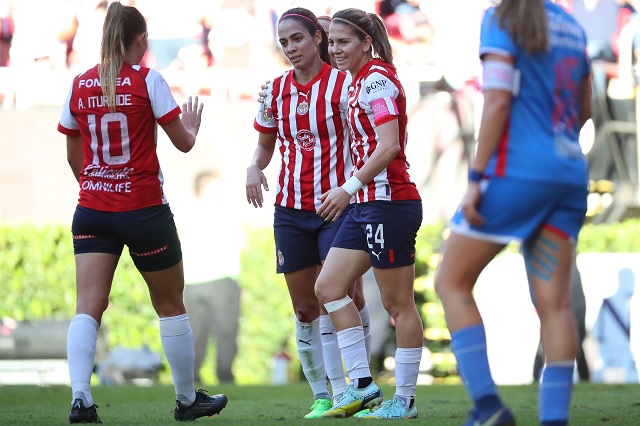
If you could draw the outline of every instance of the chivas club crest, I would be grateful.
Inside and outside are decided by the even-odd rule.
[[[305,99],[304,101],[299,104],[296,111],[298,115],[302,115],[306,114],[309,110],[309,105]]]

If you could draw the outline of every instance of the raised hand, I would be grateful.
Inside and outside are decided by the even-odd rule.
[[[184,125],[186,129],[195,135],[198,133],[201,122],[201,118],[204,104],[199,102],[198,96],[195,96],[195,99],[192,103],[192,98],[190,95],[187,101],[183,103],[182,114],[181,120]]]

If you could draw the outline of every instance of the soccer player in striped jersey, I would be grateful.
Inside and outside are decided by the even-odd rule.
[[[162,191],[163,178],[156,152],[156,128],[159,123],[177,149],[187,153],[194,145],[201,121],[202,106],[190,99],[180,110],[162,76],[158,72],[138,66],[148,46],[146,21],[136,8],[113,2],[109,6],[104,23],[100,63],[74,78],[58,127],[59,131],[66,135],[68,161],[80,187],[79,201],[72,222],[77,294],[76,311],[68,329],[67,352],[72,392],[70,423],[102,423],[97,413],[90,388],[98,329],[107,306],[113,278],[123,247],[127,245],[134,263],[147,284],[153,306],[158,315],[161,341],[172,375],[176,397],[174,418],[180,421],[218,414],[228,404],[226,395],[210,396],[194,388],[194,340],[183,301],[184,280],[181,249],[172,213]]]
[[[346,9],[335,13],[330,24],[329,49],[339,69],[347,71],[353,76],[348,93],[347,120],[350,133],[353,168],[352,176],[342,185],[324,192],[320,198],[322,203],[317,212],[329,223],[341,217],[355,194],[356,202],[338,231],[316,284],[316,294],[327,310],[338,333],[338,340],[350,379],[350,385],[341,398],[323,417],[340,417],[351,416],[381,418],[416,418],[415,393],[423,342],[423,326],[415,304],[413,291],[416,236],[422,221],[422,202],[415,184],[410,180],[405,150],[407,139],[406,97],[393,65],[391,48],[386,30],[379,16],[356,9]],[[360,411],[380,405],[383,396],[372,378],[363,343],[363,330],[355,307],[347,292],[351,281],[371,267],[374,271],[384,306],[394,320],[396,331],[396,390],[394,398],[371,411]]]
[[[483,65],[484,107],[479,130],[477,152],[470,167],[467,191],[450,223],[451,233],[445,243],[435,282],[452,338],[451,347],[474,406],[466,425],[515,425],[514,415],[500,399],[489,368],[485,327],[473,295],[473,288],[483,269],[511,240],[521,244],[527,275],[534,292],[546,362],[540,382],[539,395],[539,421],[542,426],[560,426],[568,424],[578,333],[571,306],[570,279],[576,241],[584,221],[587,206],[588,184],[587,164],[579,143],[579,131],[591,114],[591,67],[586,53],[587,41],[585,32],[574,18],[561,7],[550,0],[511,0],[499,2],[486,11],[481,26],[480,55]]]
[[[294,66],[263,89],[266,95],[254,124],[259,133],[258,145],[247,171],[246,193],[248,202],[262,208],[263,197],[262,188],[268,189],[267,180],[263,172],[271,160],[277,145],[280,160],[275,201],[274,230],[276,245],[277,273],[283,273],[288,287],[295,315],[297,346],[303,371],[314,393],[314,402],[306,418],[316,418],[333,405],[325,378],[329,378],[334,398],[338,399],[347,386],[336,334],[329,317],[319,303],[314,291],[315,280],[339,226],[339,222],[328,223],[315,213],[320,204],[318,197],[327,190],[342,185],[349,176],[351,165],[345,110],[350,76],[330,66],[326,33],[312,12],[303,8],[293,8],[283,14],[278,25],[279,39],[283,52]],[[360,276],[352,281],[350,292],[357,304],[361,319],[366,328],[366,346],[370,352],[369,310],[363,295],[362,280]]]

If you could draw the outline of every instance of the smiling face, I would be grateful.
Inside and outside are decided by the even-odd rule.
[[[309,34],[309,32],[298,20],[291,18],[285,18],[280,21],[278,25],[278,32],[279,42],[284,54],[296,70],[304,70],[312,66],[319,59],[319,46],[322,40],[320,30],[313,35]]]
[[[352,28],[349,24],[334,20],[330,23],[329,40],[329,51],[330,55],[335,61],[336,65],[340,70],[349,72],[354,75],[372,58],[371,51],[371,37],[367,36],[362,41],[356,33],[357,30]]]

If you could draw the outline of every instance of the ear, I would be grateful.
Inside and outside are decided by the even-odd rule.
[[[322,42],[322,32],[319,30],[317,30],[314,35],[314,39],[316,44],[319,46]]]
[[[147,37],[147,32],[144,32],[137,35],[135,40],[137,45],[142,45]]]
[[[371,36],[366,36],[363,42],[363,52],[367,53],[371,52],[372,46],[372,40]]]

